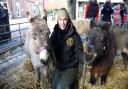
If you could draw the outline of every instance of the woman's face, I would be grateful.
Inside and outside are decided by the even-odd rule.
[[[59,17],[58,20],[59,28],[60,26],[61,30],[65,30],[66,26],[67,26],[68,18],[64,16],[63,17]]]

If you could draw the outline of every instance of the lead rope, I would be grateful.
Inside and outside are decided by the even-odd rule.
[[[81,87],[81,89],[84,89],[84,87],[86,75],[87,66],[88,66],[85,60],[85,59],[84,57],[84,62],[82,74]]]
[[[85,73],[86,73],[87,66],[86,65],[85,58],[83,56],[84,62],[82,73],[82,76],[80,81],[81,89],[84,89],[84,87],[86,75]],[[84,46],[86,46],[84,41],[86,41],[87,35],[88,34],[83,34],[82,36],[81,34],[81,39],[83,43],[83,46],[85,48]]]

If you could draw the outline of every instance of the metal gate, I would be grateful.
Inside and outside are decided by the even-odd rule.
[[[25,40],[25,35],[26,31],[28,28],[29,23],[27,22],[23,22],[25,23],[10,24],[4,25],[4,28],[9,25],[11,30],[10,32],[11,34],[11,38],[9,38],[5,40],[0,41],[0,64],[2,64],[12,59],[22,55],[24,54],[23,47]],[[3,34],[7,34],[7,32],[3,32],[5,33],[0,33],[0,35]],[[4,30],[6,30],[5,28]]]

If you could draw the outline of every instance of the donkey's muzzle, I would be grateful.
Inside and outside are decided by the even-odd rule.
[[[44,60],[42,61],[47,61],[49,56],[49,53],[47,49],[42,49],[44,50],[41,50],[39,57],[40,55],[40,59]]]
[[[42,64],[46,66],[48,65],[48,61],[49,60],[45,61],[42,59],[40,59],[41,64]]]

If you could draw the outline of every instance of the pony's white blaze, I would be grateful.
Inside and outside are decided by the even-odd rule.
[[[40,55],[40,59],[44,60],[42,61],[47,61],[48,59],[48,55],[49,57],[48,51],[46,49],[42,49],[44,50],[41,50],[39,57]]]

